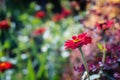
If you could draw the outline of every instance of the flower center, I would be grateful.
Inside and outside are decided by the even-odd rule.
[[[79,39],[76,39],[72,41],[75,42],[75,43],[81,41]]]

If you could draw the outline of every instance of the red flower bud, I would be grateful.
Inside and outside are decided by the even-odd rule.
[[[0,72],[3,72],[11,68],[12,68],[12,64],[9,62],[0,62]]]
[[[33,31],[32,33],[35,37],[36,36],[43,34],[46,30],[46,28],[42,27],[40,28],[39,28]]]
[[[45,15],[46,15],[44,11],[40,11],[36,13],[35,16],[36,17],[41,19],[45,17]]]
[[[3,20],[1,21],[0,22],[0,29],[6,29],[10,28],[10,26],[8,20]]]

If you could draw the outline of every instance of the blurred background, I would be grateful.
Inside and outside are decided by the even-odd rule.
[[[80,57],[78,50],[70,51],[65,50],[64,43],[66,40],[70,39],[72,35],[78,34],[85,31],[95,39],[92,44],[87,47],[83,47],[85,53],[87,58],[89,56],[88,60],[91,60],[97,52],[98,50],[95,44],[96,44],[97,41],[100,41],[101,37],[93,32],[94,29],[95,31],[95,23],[98,21],[112,19],[115,21],[114,29],[111,30],[113,33],[118,30],[120,30],[120,0],[0,0],[0,76],[0,80],[76,80],[80,79],[80,74],[83,74],[81,73],[75,72],[73,68],[75,65],[79,65],[81,64]],[[117,44],[120,40],[120,36],[118,36],[116,42],[114,41]],[[10,62],[6,64],[7,68],[1,67],[5,65],[4,62]]]

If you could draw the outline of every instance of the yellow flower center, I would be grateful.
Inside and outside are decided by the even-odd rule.
[[[76,39],[72,41],[75,42],[75,43],[81,41],[79,39]]]

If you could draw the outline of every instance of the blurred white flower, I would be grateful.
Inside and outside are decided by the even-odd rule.
[[[28,36],[24,36],[20,35],[19,37],[18,35],[18,40],[22,42],[27,42],[29,40]]]
[[[35,9],[36,11],[41,10],[41,6],[37,5],[36,4]]]
[[[15,59],[5,57],[1,57],[0,60],[0,61],[4,61],[2,62],[7,61],[8,61],[12,63],[12,64],[16,64],[17,62],[17,60]]]
[[[14,70],[7,70],[5,73],[6,77],[5,75],[5,80],[11,80],[11,76],[14,72]]]
[[[16,26],[15,22],[11,22],[11,27],[13,28],[17,27]]]
[[[43,35],[43,39],[46,39],[44,40],[49,39],[51,38],[50,31],[48,28],[45,33]]]
[[[11,76],[9,75],[4,76],[6,77],[6,80],[11,80]]]
[[[100,75],[98,74],[92,74],[94,75],[90,75],[90,80],[93,80],[101,78],[100,77]],[[89,78],[85,79],[87,76],[87,72],[85,71],[83,75],[81,80],[89,80],[87,79]]]
[[[52,40],[53,45],[54,44],[57,44],[60,39],[60,37],[58,36],[56,36],[55,35],[54,40]]]
[[[21,59],[23,59],[24,60],[28,58],[28,55],[26,54],[21,54]]]
[[[26,74],[27,74],[27,69],[23,69],[23,73]]]
[[[63,58],[67,58],[69,55],[70,54],[66,51],[65,51],[61,53],[61,55]]]
[[[46,52],[50,46],[51,45],[47,44],[43,46],[42,46],[41,50],[43,51],[41,52]]]
[[[9,61],[10,62],[13,64],[17,64],[17,59],[14,59],[10,58]]]
[[[8,59],[6,57],[2,57],[1,56],[0,61],[6,61]]]
[[[27,24],[26,27],[28,31],[32,30],[32,26],[29,24]]]
[[[99,74],[95,74],[90,76],[90,80],[93,80],[101,78],[100,77],[100,75]],[[88,80],[88,79],[87,78],[87,80]]]

